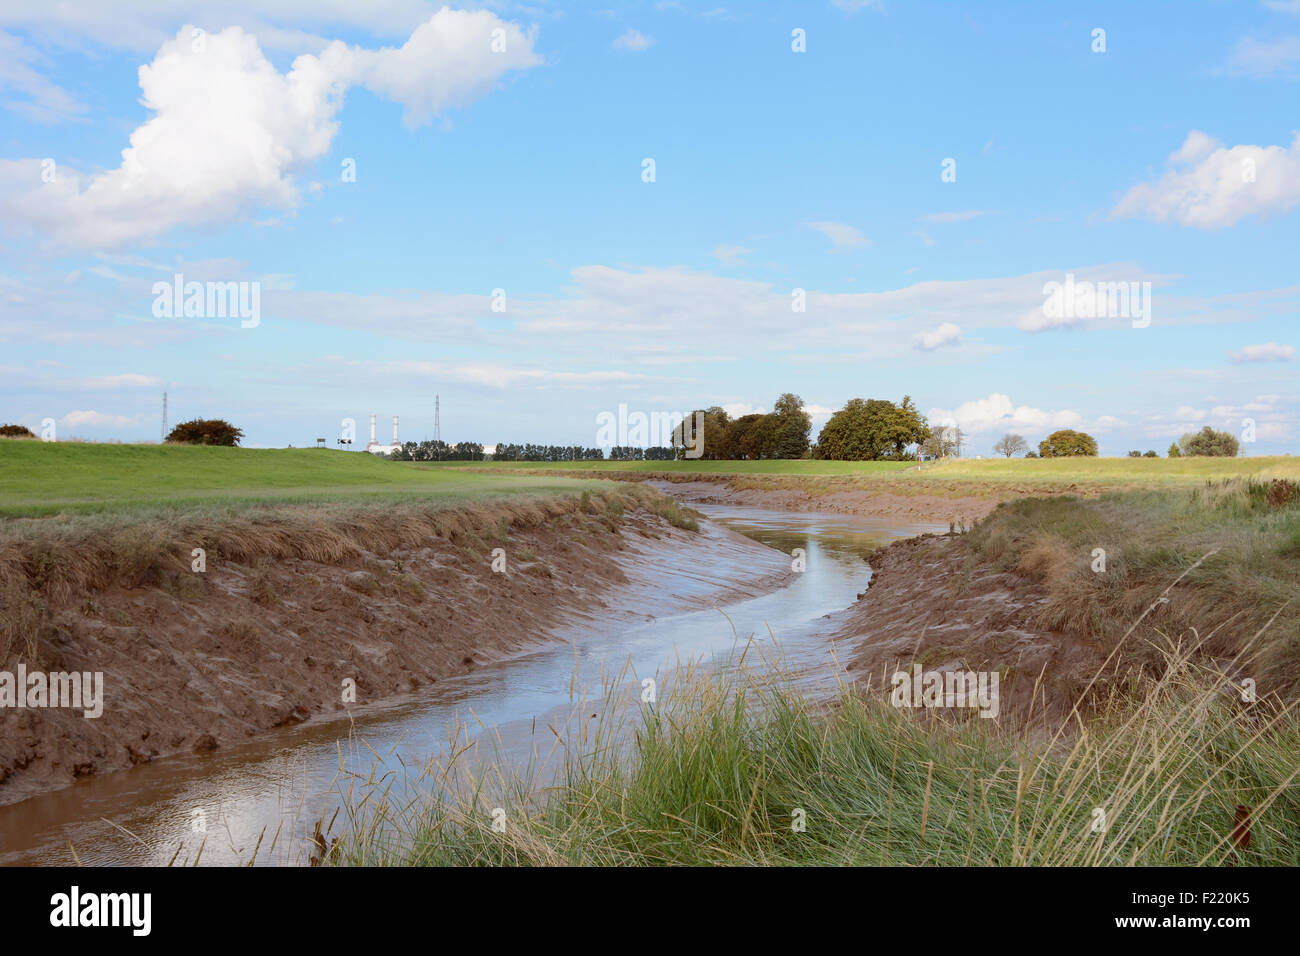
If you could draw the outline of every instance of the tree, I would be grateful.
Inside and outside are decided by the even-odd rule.
[[[1035,459],[1039,458],[1038,453],[1032,450],[1027,451],[1024,457],[1027,459]]]
[[[818,458],[835,460],[856,460],[905,459],[907,446],[920,444],[930,437],[930,429],[908,396],[904,396],[901,406],[886,400],[852,399],[828,421],[819,434],[817,445]]]
[[[1177,458],[1182,457],[1182,452],[1177,442],[1173,442],[1170,447],[1167,454],[1168,458]]]
[[[678,449],[678,457],[685,459],[688,450],[695,449],[702,453],[696,457],[711,460],[731,457],[726,448],[726,433],[731,421],[726,411],[716,405],[706,409],[699,409],[688,414],[674,431],[674,444]],[[701,434],[696,434],[696,424],[697,416],[702,416]]]
[[[194,419],[175,426],[164,441],[171,443],[224,446],[231,447],[238,445],[245,433],[225,420],[204,420]]]
[[[1028,444],[1022,435],[1007,432],[993,447],[993,451],[1008,458],[1028,450]]]
[[[1144,453],[1143,457],[1150,458],[1155,458],[1159,457],[1156,451],[1152,450],[1149,450]]]
[[[1053,433],[1040,443],[1038,451],[1042,458],[1080,456],[1098,456],[1098,447],[1095,438],[1087,434],[1069,429],[1062,429]]]
[[[1238,439],[1230,432],[1216,430],[1207,425],[1200,432],[1184,434],[1179,443],[1183,454],[1193,456],[1236,457],[1239,451]]]
[[[37,437],[32,431],[24,426],[15,424],[0,425],[0,437],[9,438],[31,438],[33,439]]]
[[[927,458],[936,459],[948,457],[960,457],[962,447],[965,443],[965,436],[961,429],[954,425],[939,425],[933,427],[925,440],[919,445],[919,452]]]
[[[804,402],[798,395],[791,393],[784,393],[776,400],[772,414],[775,419],[772,438],[773,447],[771,457],[782,459],[799,459],[808,451],[811,426],[811,417],[804,409]]]
[[[1142,457],[1142,453],[1138,450],[1132,450],[1128,453],[1128,457],[1135,458]]]

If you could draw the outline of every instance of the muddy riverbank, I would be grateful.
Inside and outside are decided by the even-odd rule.
[[[610,601],[631,579],[668,564],[691,568],[664,597],[681,610],[755,595],[779,586],[790,571],[783,557],[723,528],[686,531],[647,511],[630,511],[619,520],[575,510],[501,526],[498,514],[486,514],[480,529],[467,517],[456,535],[428,538],[416,546],[363,550],[341,561],[293,557],[235,560],[212,555],[203,572],[173,571],[76,593],[49,605],[28,671],[103,673],[103,715],[93,719],[76,708],[0,708],[0,805],[101,773],[133,767],[175,754],[212,752],[303,721],[328,720],[504,660],[551,642],[557,629],[586,620],[613,622],[645,618],[661,610],[645,600]]]
[[[903,494],[855,489],[841,491],[799,488],[797,479],[788,480],[788,486],[764,487],[753,479],[747,479],[744,485],[722,480],[676,481],[650,480],[648,484],[684,503],[731,505],[786,511],[848,514],[901,521],[970,523],[990,513],[998,503],[998,497],[930,494]]]

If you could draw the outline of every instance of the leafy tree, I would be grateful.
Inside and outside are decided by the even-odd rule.
[[[1088,434],[1069,429],[1062,429],[1053,433],[1040,443],[1038,451],[1041,457],[1098,456],[1098,447],[1095,439]]]
[[[1143,457],[1150,458],[1155,458],[1159,457],[1156,451],[1152,450],[1149,450],[1144,453]]]
[[[0,425],[0,437],[9,438],[31,438],[33,439],[37,437],[32,431],[24,426],[15,424]]]
[[[727,454],[726,441],[728,427],[731,421],[726,411],[716,405],[706,409],[700,409],[689,413],[674,431],[674,444],[678,449],[678,457],[685,459],[687,451],[686,444],[702,452],[698,457],[708,460],[724,459],[732,456]],[[702,415],[703,426],[701,436],[695,433],[697,415]]]
[[[1038,453],[1032,450],[1027,451],[1024,457],[1027,459],[1035,459],[1039,458]]]
[[[1007,432],[993,447],[994,452],[1009,458],[1028,450],[1028,444],[1022,435]]]
[[[818,458],[834,460],[859,460],[902,459],[907,457],[907,446],[921,444],[931,437],[931,431],[924,418],[918,411],[909,396],[905,396],[899,406],[887,400],[853,398],[844,407],[835,413],[819,433],[817,445]]]
[[[808,452],[810,441],[811,417],[804,409],[804,402],[798,395],[791,393],[784,393],[775,401],[773,416],[775,420],[771,438],[772,444],[770,457],[782,459],[797,459],[802,457]]]
[[[1173,442],[1170,447],[1167,454],[1167,457],[1172,458],[1177,458],[1182,457],[1182,452],[1177,442]]]
[[[1207,425],[1199,432],[1185,434],[1179,441],[1183,455],[1194,456],[1237,457],[1239,450],[1238,439],[1230,432],[1216,430]]]
[[[1128,457],[1137,458],[1142,457],[1142,453],[1138,450],[1132,450],[1128,453]]]
[[[225,420],[206,420],[194,419],[175,426],[164,441],[170,443],[223,446],[235,447],[244,436],[243,432]]]

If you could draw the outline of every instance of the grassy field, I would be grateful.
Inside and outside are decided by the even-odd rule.
[[[365,454],[315,449],[248,449],[188,446],[116,445],[0,440],[0,517],[37,517],[58,514],[117,513],[228,508],[269,504],[331,504],[364,501],[369,504],[387,501],[438,501],[459,504],[526,495],[535,496],[594,489],[591,482],[559,477],[469,473],[451,469],[401,466]]]
[[[1300,457],[1270,456],[1253,458],[1185,458],[1177,459],[1107,458],[1013,459],[960,459],[922,464],[903,462],[859,462],[802,460],[633,462],[485,462],[407,463],[402,468],[443,470],[518,471],[531,474],[646,475],[680,480],[696,476],[706,479],[754,479],[759,487],[792,479],[790,486],[814,491],[879,486],[895,492],[964,493],[983,485],[1001,492],[1018,489],[1035,490],[1093,491],[1118,488],[1187,485],[1229,478],[1300,478]]]

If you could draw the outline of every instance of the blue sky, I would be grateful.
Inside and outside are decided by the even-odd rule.
[[[1295,352],[1300,298],[1300,2],[992,3],[503,4],[446,10],[416,0],[241,2],[16,3],[0,13],[0,417],[36,428],[52,417],[62,438],[157,440],[163,390],[172,419],[225,416],[245,429],[247,445],[280,446],[338,437],[341,419],[401,416],[404,439],[432,436],[434,394],[440,395],[444,439],[594,444],[600,412],[769,408],[779,392],[798,392],[819,425],[849,398],[912,398],[933,420],[962,424],[977,455],[1007,430],[1037,441],[1059,426],[1092,431],[1106,455],[1156,448],[1205,423],[1239,432],[1247,417],[1256,423],[1247,455],[1295,451],[1300,428]],[[1045,284],[1081,281],[1150,282],[1150,324],[1115,315],[1046,319]],[[155,315],[155,282],[257,282],[260,320]]]

